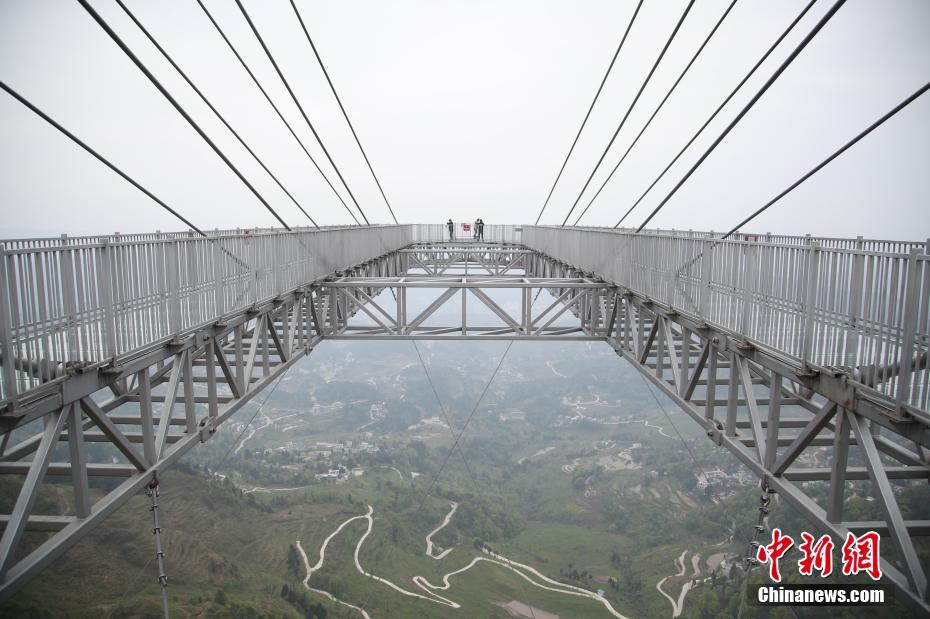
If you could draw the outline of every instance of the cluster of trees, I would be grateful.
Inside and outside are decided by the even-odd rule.
[[[588,480],[595,481],[604,471],[604,467],[599,465],[587,467],[579,467],[574,470],[572,474],[572,485],[575,490],[579,491],[583,491],[587,485]]]
[[[492,434],[476,435],[472,438],[466,438],[461,444],[462,450],[469,462],[497,469],[508,469],[513,466],[513,437],[503,432]]]
[[[251,604],[230,599],[223,589],[217,589],[213,597],[214,604],[223,607],[221,612],[222,616],[230,617],[236,619],[259,619],[268,615],[263,609]],[[136,612],[130,613],[135,615],[139,609],[132,609]]]
[[[525,523],[515,509],[510,508],[507,504],[484,497],[475,496],[460,504],[454,522],[456,529],[468,537],[475,537],[485,540],[495,541],[515,537],[523,528]]]
[[[611,566],[618,570],[619,574],[617,578],[609,577],[608,584],[613,591],[618,593],[622,590],[626,598],[634,600],[639,600],[641,596],[643,587],[643,581],[639,571],[634,568],[633,562],[627,554],[612,551],[610,560]]]
[[[326,608],[322,603],[315,601],[304,591],[289,587],[286,582],[282,587],[280,596],[302,613],[305,619],[326,619],[328,612]]]
[[[574,568],[572,563],[568,563],[568,569],[560,568],[560,576],[579,582],[586,586],[590,586],[594,575],[583,568],[580,572],[575,568]]]
[[[288,550],[288,558],[287,560],[289,569],[294,575],[299,577],[302,574],[303,566],[302,560],[299,556],[295,546],[293,545],[289,545]]]

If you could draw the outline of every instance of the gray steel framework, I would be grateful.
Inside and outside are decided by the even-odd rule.
[[[427,339],[566,339],[579,340],[604,339],[589,329],[589,322],[597,319],[590,309],[610,286],[600,280],[566,275],[536,275],[548,272],[535,252],[517,246],[443,243],[427,245],[415,245],[398,251],[397,261],[390,264],[399,271],[375,277],[345,274],[322,283],[323,292],[332,299],[330,307],[346,308],[342,315],[349,317],[359,312],[367,316],[373,324],[354,324],[347,319],[327,336],[333,339],[382,338]],[[491,290],[513,290],[520,296],[520,310],[518,314],[508,311],[492,297]],[[414,289],[443,291],[424,308],[413,311],[407,295]],[[456,304],[457,322],[444,324],[431,324],[429,320],[444,308]],[[535,312],[533,302],[540,290],[549,290],[556,298],[544,308]],[[470,316],[469,301],[494,315],[494,324]],[[383,302],[373,298],[387,287],[392,294]],[[565,316],[574,316],[566,325]]]
[[[915,539],[930,534],[930,521],[905,520],[892,483],[930,479],[930,420],[920,388],[926,371],[926,264],[919,248],[905,255],[844,248],[827,250],[802,243],[714,242],[706,237],[653,234],[634,241],[619,233],[522,228],[522,243],[417,243],[417,232],[394,227],[395,246],[355,265],[243,303],[226,303],[231,310],[102,360],[60,363],[46,357],[19,357],[9,365],[10,341],[40,332],[43,324],[7,330],[3,362],[28,389],[13,389],[1,416],[0,473],[24,478],[13,512],[0,520],[0,599],[5,599],[196,444],[207,440],[225,420],[324,339],[584,339],[606,341],[693,418],[716,444],[724,446],[798,511],[842,544],[848,531],[877,530],[895,555],[881,567],[901,599],[928,613],[926,576],[915,549]],[[837,290],[852,290],[858,280],[885,286],[858,296],[872,304],[871,293],[893,296],[903,311],[881,317],[869,309],[845,307],[847,321],[838,321]],[[46,476],[70,476],[74,494],[75,514],[39,514],[32,508]],[[848,481],[870,479],[882,517],[874,521],[852,521],[843,512]],[[120,457],[120,464],[87,461],[87,442],[107,442]],[[88,475],[123,478],[118,488],[102,495],[88,489]],[[870,358],[864,342],[875,342],[889,362],[867,368],[847,361]],[[493,297],[500,288],[517,291],[520,311],[508,310]],[[47,539],[20,554],[26,531],[44,531]],[[409,299],[415,289],[439,294],[423,308]],[[830,342],[846,348],[844,363],[833,363]],[[889,277],[868,276],[873,258]],[[385,229],[358,229],[374,243]],[[835,330],[830,341],[815,345],[821,329]],[[209,277],[202,277],[211,292],[223,289]],[[295,245],[289,264],[302,264]],[[538,305],[533,301],[543,288],[548,293]],[[154,308],[162,298],[158,293],[147,302]],[[130,302],[112,311],[133,311]],[[223,248],[240,248],[232,237]],[[602,247],[602,235],[617,246]],[[822,448],[820,460],[809,457]]]

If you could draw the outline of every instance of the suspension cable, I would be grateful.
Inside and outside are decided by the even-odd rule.
[[[284,372],[275,381],[270,390],[256,409],[249,421],[244,426],[224,454],[217,465],[213,469],[213,473],[218,473],[226,461],[233,449],[240,445],[243,435],[251,426],[268,401],[272,396],[284,377]]]
[[[761,492],[759,502],[757,523],[754,527],[748,546],[747,556],[743,560],[745,570],[741,590],[737,619],[741,619],[746,597],[750,575],[754,567],[760,563],[755,554],[761,544],[758,540],[760,534],[768,528],[768,521],[770,510],[771,496],[776,492],[769,487],[764,476],[759,483]]]
[[[244,60],[218,23],[201,0],[195,0],[218,33],[232,52],[248,75],[267,101],[319,173],[357,225],[360,223],[358,219],[348,206],[316,161],[280,110]]]
[[[834,4],[797,46],[759,90],[708,148],[705,152],[636,230],[638,234],[664,206],[690,177],[693,173],[706,159],[754,105],[758,101],[794,60],[798,56],[842,6],[847,0],[837,0]]]
[[[206,142],[266,208],[282,225],[287,231],[292,230],[274,209],[259,193],[231,161],[158,80],[90,4],[87,0],[77,0],[81,5],[98,24],[143,73],[149,80]]]
[[[216,238],[207,236],[204,232],[150,191],[139,183],[102,155],[45,113],[1,80],[0,87],[14,98],[91,155],[175,217],[200,236],[212,242],[217,242]],[[220,244],[220,250],[242,268],[249,270],[248,264]]]
[[[669,413],[656,394],[645,374],[639,372],[641,378],[644,384],[657,405],[663,413],[666,419],[689,455],[694,467],[694,471],[700,473],[704,478],[705,482],[710,483],[708,478],[704,469],[698,462],[693,449],[685,440],[672,419]],[[720,504],[725,520],[732,520],[732,529],[729,529],[730,537],[735,539],[736,527],[736,519],[730,514],[725,502],[721,501]],[[686,341],[682,345],[689,345]],[[710,354],[717,354],[713,352]]]
[[[736,4],[737,0],[732,0],[726,9],[666,94],[622,156],[579,216],[572,225],[577,226],[580,220],[586,213],[614,175],[654,119],[707,45]]]
[[[452,446],[444,459],[438,472],[431,480],[424,493],[414,513],[415,515],[421,513],[429,498],[433,488],[444,470],[453,452],[460,449],[459,444],[461,439],[464,434],[467,427],[482,401],[487,391],[497,374],[514,341],[510,340],[494,371],[482,391],[460,432],[456,435]],[[389,552],[392,556],[394,547],[393,545],[389,547]],[[417,348],[418,356],[419,352]]]
[[[168,619],[169,615],[169,602],[167,589],[168,583],[168,579],[165,569],[165,554],[163,550],[161,538],[161,528],[158,514],[159,506],[158,502],[159,492],[159,482],[157,476],[146,486],[146,494],[151,498],[151,505],[149,510],[152,514],[153,522],[153,534],[155,542],[156,551],[154,557],[156,559],[159,573],[158,578],[162,593],[163,611],[164,617]]]
[[[930,81],[923,86],[848,142],[768,202],[721,237],[721,240],[726,239],[777,202],[840,155],[922,95],[930,88]]]
[[[239,9],[272,65],[308,126],[346,190],[367,225],[371,225],[365,214],[321,139],[292,88],[274,58],[260,33],[240,0],[235,0]]]
[[[652,77],[694,4],[694,0],[689,1],[664,46],[623,117],[621,121],[604,150],[561,225],[564,226],[574,211],[599,168],[622,129],[626,121]]]
[[[290,0],[291,5],[303,31],[319,64],[343,115],[370,171],[396,225],[398,222],[392,207],[387,198],[380,182],[364,149],[330,77],[319,54],[302,17],[298,10],[294,0]]]
[[[0,87],[18,101],[90,154],[122,178],[128,182],[179,220],[202,237],[208,237],[205,233],[183,216],[135,180],[106,158],[49,116],[0,79]]]
[[[750,78],[795,26],[813,6],[817,0],[810,0],[808,3],[774,42],[717,108],[664,169],[614,226],[615,229],[620,226],[627,217],[678,160],[704,130]]]
[[[201,99],[219,119],[255,160],[268,174],[297,207],[310,221],[317,229],[319,226],[304,208],[271,171],[226,119],[207,98],[204,94],[159,43],[149,31],[121,0],[116,0],[116,2],[153,45],[180,75]]]
[[[440,409],[447,426],[452,434],[453,440],[456,438],[456,433],[443,403],[435,386],[415,339],[411,340],[422,368]],[[475,487],[476,492],[480,493],[480,488],[478,482],[460,445],[458,445],[457,450],[461,458],[465,468],[472,480]]]
[[[565,158],[546,199],[538,215],[534,225],[538,224],[553,194],[554,190],[562,175],[569,159],[589,118],[603,88],[636,18],[643,3],[643,0],[639,0],[632,17],[626,28],[619,44],[600,83],[600,84]]]
[[[439,471],[432,479],[424,496],[424,501],[428,498],[432,489],[444,470],[450,458],[452,453],[458,446],[469,424],[481,403],[489,388],[500,369],[512,346],[514,340],[510,340],[494,371],[484,387],[465,423],[456,438],[452,447],[444,459]]]

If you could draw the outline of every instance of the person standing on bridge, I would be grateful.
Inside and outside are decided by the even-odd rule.
[[[449,240],[452,241],[454,240],[454,224],[451,218],[447,221],[447,226],[449,234]]]
[[[478,236],[478,233],[479,219],[476,219],[473,223],[473,240],[477,240]]]
[[[478,218],[476,222],[476,230],[477,238],[480,242],[484,240],[484,223],[482,218]]]

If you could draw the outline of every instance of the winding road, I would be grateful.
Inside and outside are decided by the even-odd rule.
[[[363,518],[363,516],[357,516],[349,519],[344,522],[329,536],[324,541],[320,550],[320,558],[312,568],[309,564],[308,558],[301,544],[300,540],[296,540],[296,546],[298,551],[302,558],[307,574],[303,580],[302,583],[307,590],[317,593],[332,601],[357,611],[366,619],[371,619],[370,615],[363,609],[359,607],[340,600],[327,591],[310,587],[309,582],[313,572],[320,569],[323,564],[325,556],[325,549],[331,539],[336,535],[350,522],[357,519]]]
[[[568,378],[568,376],[564,374],[561,373],[554,368],[551,362],[552,361],[547,361],[546,364],[549,369],[557,376],[563,378]]]
[[[620,421],[615,423],[614,425],[633,424],[642,423],[645,427],[649,428],[653,428],[657,430],[659,434],[668,438],[677,440],[676,437],[670,435],[664,432],[664,427],[652,424],[647,420],[628,420],[626,421]]]
[[[304,485],[306,486],[283,488],[269,488],[257,486],[249,489],[242,489],[242,494],[261,493],[285,492],[301,490],[313,487],[313,485]]]
[[[680,616],[682,612],[685,597],[692,587],[691,579],[683,584],[678,599],[676,600],[666,593],[661,587],[669,577],[665,576],[656,585],[656,589],[671,603],[673,611],[672,617],[676,618]],[[685,575],[686,569],[686,564],[684,559],[689,550],[685,550],[681,554],[675,561],[676,566],[679,571],[674,576],[680,577]],[[692,558],[692,564],[695,571],[695,575],[699,575],[699,570],[698,566],[699,556],[695,554]]]
[[[445,557],[454,548],[449,548],[444,550],[437,555],[432,554],[434,545],[431,539],[433,535],[437,533],[449,524],[451,519],[458,507],[458,503],[454,502],[450,502],[451,509],[450,510],[440,525],[426,536],[426,544],[427,542],[426,554],[434,559],[439,560]]]
[[[373,507],[368,504],[368,512],[363,515],[350,517],[339,525],[323,542],[320,549],[320,556],[316,564],[311,566],[299,540],[295,543],[302,558],[307,574],[303,582],[306,588],[344,606],[354,609],[366,619],[370,619],[368,613],[363,609],[338,599],[328,592],[310,587],[309,582],[311,575],[323,566],[327,544],[347,525],[356,520],[363,519],[367,520],[367,529],[356,544],[353,557],[356,568],[359,573],[383,584],[403,595],[425,600],[459,610],[461,605],[437,593],[437,591],[446,591],[451,587],[450,577],[466,572],[480,562],[488,562],[502,566],[537,587],[562,594],[588,598],[603,605],[610,614],[618,619],[629,619],[612,607],[609,601],[588,590],[558,582],[547,577],[531,566],[519,563],[484,549],[485,556],[474,557],[466,566],[443,575],[441,585],[432,585],[425,577],[418,575],[412,577],[412,582],[427,595],[408,590],[387,579],[368,572],[362,566],[359,557],[362,546],[373,529]],[[433,545],[430,537],[448,525],[458,506],[456,502],[450,502],[451,509],[440,525],[426,536],[427,549],[426,554],[435,560],[446,556],[453,549],[448,549],[438,556],[432,555]],[[538,579],[547,584],[542,584],[533,578]]]
[[[251,426],[248,436],[243,439],[236,448],[233,453],[233,455],[237,455],[244,446],[245,446],[246,442],[253,438],[257,432],[271,425],[274,422],[262,411],[261,416],[265,424],[259,427]]]

